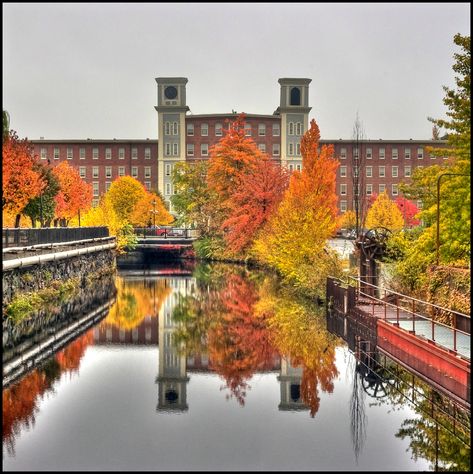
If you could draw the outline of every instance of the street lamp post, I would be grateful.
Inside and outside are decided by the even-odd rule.
[[[437,179],[437,194],[436,217],[436,265],[439,266],[439,258],[440,236],[440,224],[439,226],[440,220],[440,189],[441,179],[445,176],[469,176],[469,174],[451,173],[441,173]]]

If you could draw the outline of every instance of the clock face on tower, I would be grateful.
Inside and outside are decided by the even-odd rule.
[[[169,86],[165,88],[164,93],[166,98],[171,100],[176,98],[177,96],[177,89],[173,86]]]

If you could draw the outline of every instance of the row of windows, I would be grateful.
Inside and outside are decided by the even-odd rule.
[[[366,195],[372,195],[374,190],[373,185],[372,183],[368,183],[365,185],[365,189]],[[344,196],[347,195],[347,184],[340,184],[340,196]],[[393,196],[397,196],[399,191],[398,190],[398,184],[392,184],[391,187],[391,192]],[[378,186],[378,193],[382,193],[387,190],[387,185],[381,182]],[[357,189],[359,190],[360,186],[358,184]],[[359,191],[358,192],[359,195]]]
[[[378,159],[386,159],[386,148],[378,148]],[[373,148],[366,148],[365,153],[365,159],[372,159],[374,155],[373,154]],[[399,158],[398,148],[392,148],[391,153],[391,159],[395,160]],[[340,159],[347,159],[347,148],[340,148]],[[404,159],[411,159],[411,148],[404,148]],[[424,149],[419,147],[417,150],[417,159],[424,159]],[[353,149],[353,157],[358,160],[359,154],[359,150],[356,146]],[[436,157],[430,153],[430,159],[435,159]]]
[[[200,136],[209,136],[209,127],[207,123],[200,123]],[[223,127],[222,123],[215,123],[215,136],[223,136]],[[280,136],[280,123],[273,123],[272,128],[272,136]],[[194,123],[187,123],[187,136],[194,136],[195,132],[195,127]],[[266,124],[260,123],[258,126],[258,136],[266,136]],[[252,136],[252,125],[247,123],[245,126],[245,136]],[[294,130],[294,125],[291,121],[293,132]],[[300,129],[302,132],[302,124],[300,124]],[[230,127],[230,124],[227,125]]]
[[[79,174],[82,179],[87,179],[87,167],[83,166],[79,166]],[[112,166],[105,166],[105,178],[112,178]],[[151,178],[151,167],[145,165],[144,170],[144,178]],[[92,178],[99,178],[99,173],[100,167],[94,166],[92,169]],[[131,176],[136,178],[138,175],[138,166],[131,166]],[[119,166],[117,172],[117,176],[122,177],[120,176],[125,176],[125,166]]]
[[[200,144],[200,156],[209,156],[209,144]],[[187,144],[186,149],[186,154],[191,157],[195,155],[195,144]],[[272,156],[280,156],[280,144],[273,144],[272,149]],[[258,144],[258,148],[261,152],[266,153],[266,144],[261,143]]]
[[[340,200],[340,210],[342,213],[347,211],[348,209],[348,201],[346,200]],[[392,197],[395,197],[399,195],[399,193],[397,188],[398,187],[394,188],[395,185],[393,185],[392,192]],[[416,204],[418,209],[422,209],[423,204],[421,200],[417,200]],[[355,209],[355,201],[353,201],[353,204],[352,209]],[[381,193],[385,191],[385,189],[378,191]]]
[[[100,194],[100,185],[98,181],[93,181],[92,183],[93,195],[94,197],[98,197]],[[105,183],[105,187],[102,191],[106,192],[109,190],[112,183],[111,181],[106,181]],[[144,181],[144,185],[147,190],[151,192],[151,181]]]
[[[378,169],[378,177],[382,178],[387,176],[386,173],[386,166],[381,165],[377,167]],[[399,166],[391,166],[391,177],[395,178],[399,176]],[[373,177],[373,166],[364,166],[366,177]],[[410,165],[406,165],[403,169],[404,169],[404,177],[411,177],[411,173],[412,169]],[[340,166],[340,177],[347,177],[347,166]],[[353,174],[356,178],[358,176],[359,170],[358,168],[353,168]],[[416,168],[423,168],[420,165]]]
[[[53,156],[54,160],[58,160],[61,158],[60,153],[60,148],[54,146],[53,152]],[[66,151],[66,158],[71,161],[74,157],[73,148],[68,147]],[[41,159],[46,160],[48,157],[47,148],[40,148],[40,155]],[[138,148],[132,146],[131,151],[131,159],[138,159]],[[112,148],[105,148],[105,159],[112,159],[113,155],[112,152]],[[144,148],[144,159],[151,159],[151,148]],[[79,148],[79,159],[86,159],[86,148]],[[92,159],[99,159],[99,148],[92,148]],[[118,148],[118,159],[125,159],[125,148]]]

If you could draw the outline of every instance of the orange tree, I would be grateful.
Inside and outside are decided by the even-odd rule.
[[[172,223],[174,219],[172,215],[167,210],[162,200],[158,195],[148,192],[146,192],[136,203],[129,217],[130,223],[135,226],[142,227],[148,226],[149,224],[164,225]]]
[[[93,196],[91,185],[82,180],[77,170],[66,162],[61,162],[52,170],[59,182],[60,189],[55,198],[56,204],[56,217],[65,227],[73,217],[78,216],[79,210],[84,210],[90,208]]]
[[[319,153],[318,147],[320,138],[320,133],[316,121],[312,119],[310,128],[303,137],[301,143],[301,150],[303,158],[303,168],[301,172],[295,171],[292,175],[283,199],[259,238],[255,241],[254,252],[256,258],[275,268],[294,285],[302,287],[307,291],[322,292],[320,285],[328,273],[337,274],[340,268],[336,254],[326,248],[327,239],[333,235],[339,225],[337,215],[337,198],[335,190],[336,170],[339,164],[334,157],[334,149],[332,145],[323,145]]]
[[[15,227],[19,227],[21,214],[28,202],[32,199],[40,195],[46,184],[40,173],[37,170],[35,166],[37,162],[33,154],[31,145],[26,139],[20,140],[15,131],[10,131],[5,137],[2,146],[2,211],[8,215],[15,216]]]
[[[404,219],[402,214],[395,202],[389,199],[386,192],[380,193],[369,209],[366,218],[365,224],[367,228],[385,227],[392,231],[401,230],[404,226]]]

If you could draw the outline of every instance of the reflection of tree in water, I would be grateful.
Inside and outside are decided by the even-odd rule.
[[[48,392],[54,392],[54,383],[59,380],[62,374],[77,372],[82,358],[87,347],[93,343],[93,333],[91,329],[37,368],[9,387],[4,389],[2,395],[2,423],[3,427],[2,440],[10,455],[15,455],[15,438],[20,435],[22,429],[28,429],[34,426],[38,412],[38,404]]]
[[[117,293],[116,301],[111,308],[107,317],[102,323],[104,325],[112,325],[122,329],[130,330],[140,325],[146,315],[157,315],[161,306],[166,298],[172,291],[171,287],[167,285],[166,279],[150,280],[128,280],[123,277],[117,277],[116,281]]]
[[[299,298],[288,290],[278,284],[275,280],[268,277],[260,288],[260,298],[256,306],[256,313],[267,317],[267,324],[271,333],[270,339],[281,355],[288,357],[294,367],[302,366],[301,399],[310,409],[310,416],[314,417],[319,408],[320,400],[318,392],[319,386],[324,392],[332,393],[334,388],[333,381],[339,374],[335,364],[335,349],[338,338],[327,331],[324,314],[324,308],[317,306],[313,302]]]
[[[366,439],[366,432],[367,420],[365,410],[365,393],[361,379],[362,376],[359,371],[354,368],[356,367],[351,367],[350,373],[353,373],[353,380],[352,391],[350,399],[350,429],[352,442],[356,460],[358,463],[358,459]],[[352,358],[352,365],[356,364],[355,360]]]
[[[383,385],[388,396],[381,398],[370,398],[370,405],[389,405],[391,409],[400,410],[408,403],[419,416],[414,418],[406,419],[395,436],[401,439],[409,438],[409,449],[412,453],[413,459],[427,459],[432,465],[432,470],[453,471],[470,471],[470,413],[460,408],[451,400],[434,390],[431,386],[385,357],[380,371],[388,382]]]

